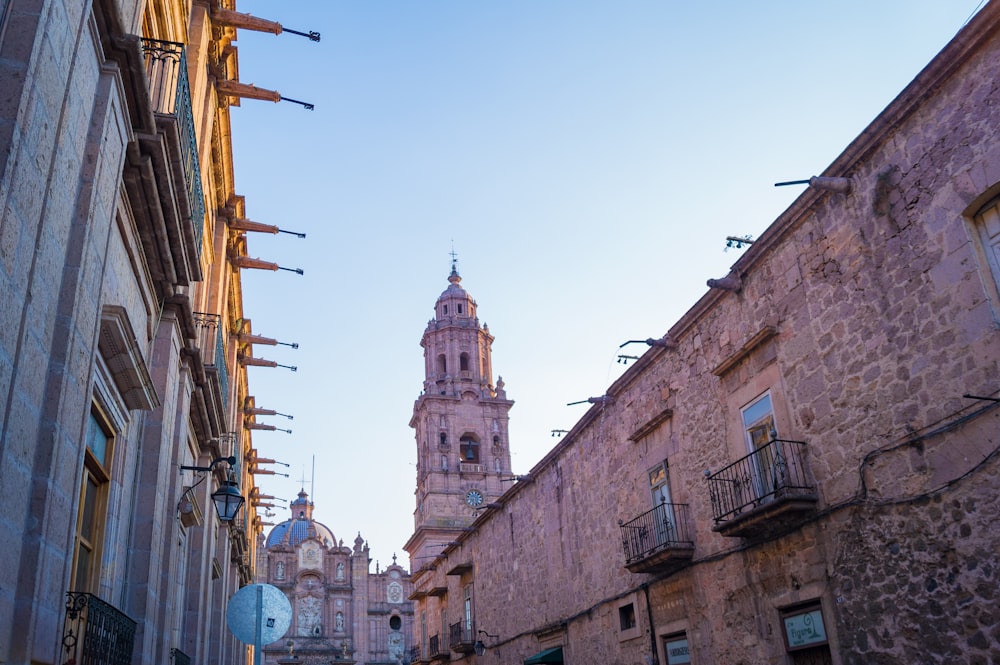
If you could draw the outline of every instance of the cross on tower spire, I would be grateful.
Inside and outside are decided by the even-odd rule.
[[[452,274],[457,274],[457,267],[458,263],[457,254],[454,249],[454,244],[452,244],[452,249],[450,253],[452,261]]]

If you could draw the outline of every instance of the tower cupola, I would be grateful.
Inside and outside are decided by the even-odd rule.
[[[451,273],[448,278],[449,285],[437,300],[436,307],[436,320],[442,322],[457,323],[464,320],[477,325],[476,316],[476,302],[461,285],[462,279],[457,270],[457,265],[453,261]]]
[[[457,262],[453,259],[447,287],[438,298],[435,304],[435,317],[429,321],[421,343],[425,350],[426,371],[425,392],[442,395],[456,395],[468,392],[474,396],[496,397],[492,379],[491,352],[492,337],[487,326],[480,326],[477,316],[477,304],[470,294],[461,286],[462,279],[457,270]]]

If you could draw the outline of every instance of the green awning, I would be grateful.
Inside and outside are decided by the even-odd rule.
[[[522,665],[557,664],[563,664],[563,651],[561,646],[542,651],[524,660]]]

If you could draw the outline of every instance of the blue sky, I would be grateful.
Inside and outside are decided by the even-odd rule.
[[[298,367],[298,372],[251,367],[250,384],[258,405],[296,416],[257,419],[294,432],[254,432],[259,455],[288,462],[291,478],[258,476],[265,493],[293,500],[303,477],[316,502],[316,517],[349,544],[360,531],[384,569],[395,552],[408,565],[402,546],[413,530],[415,441],[408,423],[423,380],[421,336],[449,272],[453,246],[464,285],[479,303],[479,316],[495,336],[493,366],[513,400],[510,433],[514,472],[525,473],[552,447],[551,429],[570,429],[587,407],[565,404],[601,394],[624,368],[615,361],[622,341],[660,336],[706,291],[705,280],[724,276],[740,252],[725,249],[726,235],[759,235],[802,190],[772,185],[821,173],[953,36],[979,6],[979,0],[847,0],[835,5],[802,1],[682,3],[665,0],[366,0],[322,2],[246,0],[236,8],[302,31],[321,31],[320,44],[288,34],[238,33],[240,79],[316,105],[312,113],[295,105],[245,100],[232,114],[237,191],[245,196],[248,218],[308,234],[307,240],[251,233],[249,255],[304,269],[306,274],[243,271],[245,310],[256,333],[301,344],[299,348],[256,346],[255,355]],[[309,481],[315,455],[315,491]]]

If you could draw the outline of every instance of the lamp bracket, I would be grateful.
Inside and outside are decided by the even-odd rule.
[[[215,466],[222,462],[226,462],[231,466],[235,466],[236,462],[236,456],[230,456],[228,457],[222,457],[214,459],[209,466],[205,467],[201,466],[180,465],[180,469],[182,472],[186,470],[190,471],[205,472],[209,472],[213,470]]]

